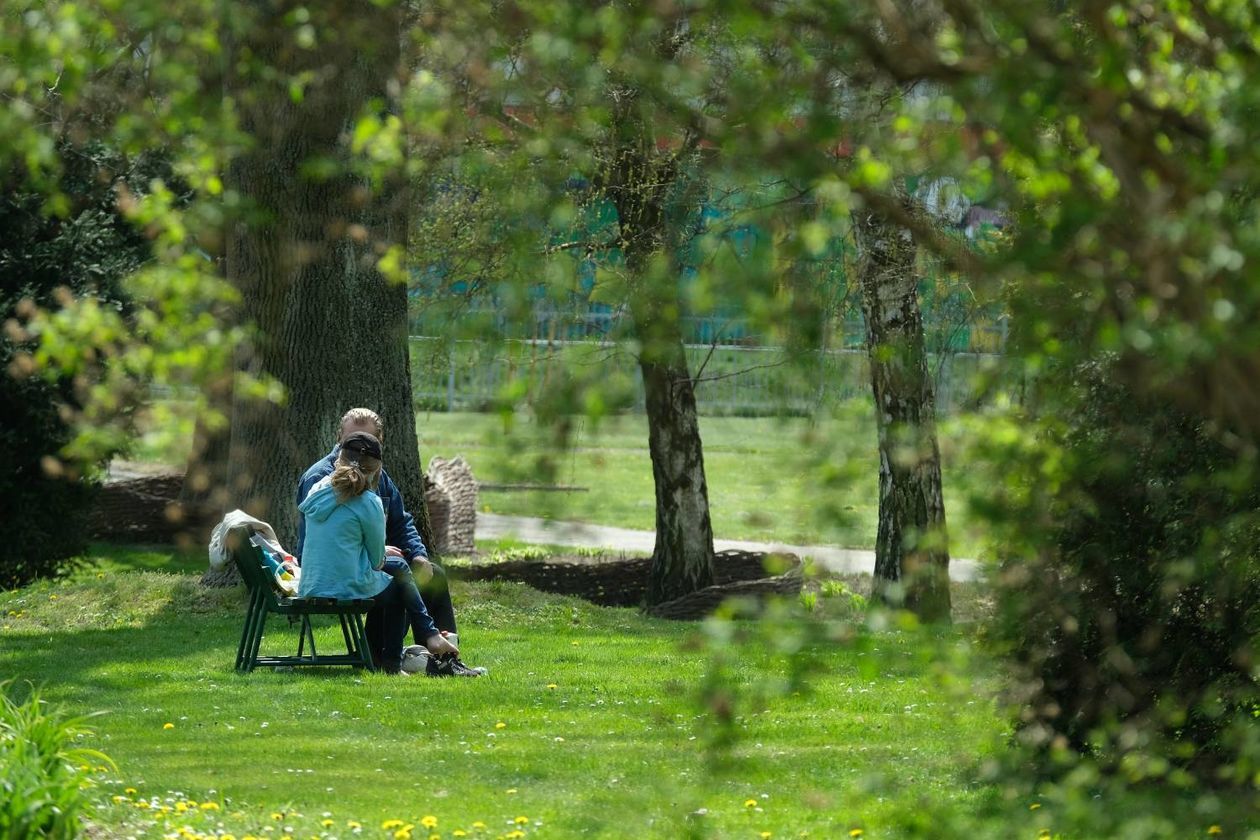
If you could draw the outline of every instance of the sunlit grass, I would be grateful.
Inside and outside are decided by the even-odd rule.
[[[700,420],[714,532],[716,538],[871,548],[875,543],[878,509],[878,456],[873,414],[864,401],[853,401],[825,419],[787,418],[704,417]],[[584,417],[569,418],[569,434],[563,448],[556,429],[519,412],[506,418],[497,414],[425,412],[416,417],[422,462],[426,467],[433,456],[466,458],[479,481],[498,484],[556,484],[584,488],[576,491],[485,490],[480,495],[481,509],[488,512],[559,519],[644,530],[654,529],[654,491],[644,415],[613,415],[596,424]],[[967,509],[966,498],[987,480],[984,465],[964,462],[960,453],[969,441],[959,425],[948,421],[941,428],[946,510],[953,555],[976,558],[984,553],[983,530]],[[181,465],[187,456],[188,440],[157,432],[141,436],[131,456],[141,463]]]
[[[878,510],[878,457],[873,415],[858,403],[832,418],[816,421],[799,418],[702,417],[700,421],[714,532],[717,538],[870,548],[875,544]],[[496,513],[565,519],[644,530],[654,529],[654,491],[645,417],[638,415],[613,416],[596,425],[585,419],[574,419],[568,449],[557,448],[554,430],[516,414],[507,422],[498,415],[427,413],[417,419],[422,458],[464,456],[480,481],[504,484],[539,482],[586,488],[580,491],[484,491],[479,498],[483,510]],[[986,479],[981,465],[959,463],[953,457],[964,441],[951,423],[942,430],[946,506],[953,554],[975,558],[983,553],[983,535],[966,508],[966,496]]]
[[[102,788],[104,835],[162,836],[187,824],[190,832],[264,836],[353,836],[356,822],[367,837],[387,837],[381,823],[396,818],[421,838],[422,818],[432,816],[443,838],[483,823],[490,838],[512,831],[549,836],[793,836],[805,829],[817,836],[896,825],[906,804],[926,796],[937,807],[971,813],[992,799],[993,791],[968,784],[968,774],[1003,731],[992,705],[989,666],[975,659],[974,692],[948,695],[909,634],[889,633],[874,648],[832,643],[809,649],[809,680],[791,689],[789,654],[763,645],[707,642],[699,624],[650,620],[632,610],[607,609],[509,584],[455,585],[466,659],[492,669],[485,680],[400,679],[340,670],[238,675],[231,669],[245,607],[241,590],[204,590],[192,574],[160,572],[162,552],[114,550],[66,579],[0,595],[0,673],[45,686],[45,695],[75,711],[103,711],[95,744],[117,760],[120,775]],[[286,650],[296,643],[295,631],[273,617],[263,649]],[[165,568],[192,569],[200,558],[166,553]],[[321,647],[335,648],[339,634],[326,627],[318,635]]]

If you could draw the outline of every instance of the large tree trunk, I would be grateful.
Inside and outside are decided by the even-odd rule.
[[[212,524],[228,511],[231,500],[227,491],[227,471],[231,437],[229,424],[232,402],[232,372],[228,371],[209,387],[208,401],[211,410],[219,415],[213,418],[198,417],[195,426],[192,446],[185,469],[185,478],[179,501],[186,527],[192,537],[208,523]]]
[[[209,396],[212,409],[220,413],[213,424],[205,418],[198,418],[178,504],[184,516],[184,530],[177,538],[181,544],[204,545],[209,542],[209,534],[215,524],[231,507],[228,474],[231,436],[229,423],[232,399],[232,371],[212,386]],[[213,587],[230,587],[240,582],[239,573],[232,562],[218,569],[209,568],[203,575],[201,584]]]
[[[251,217],[236,224],[227,243],[227,273],[241,292],[244,315],[258,327],[246,355],[246,369],[283,387],[283,402],[235,395],[228,476],[234,503],[272,524],[285,544],[292,544],[296,531],[295,487],[303,470],[332,446],[341,414],[354,405],[370,405],[382,413],[391,436],[386,462],[414,509],[423,511],[407,355],[405,290],[391,285],[375,267],[384,248],[405,236],[405,199],[398,186],[375,187],[349,171],[349,130],[365,105],[388,101],[389,79],[399,71],[399,8],[342,0],[313,5],[296,2],[251,3],[254,18],[236,30],[247,40],[234,51],[241,61],[249,54],[278,72],[272,77],[255,71],[235,78],[231,87],[253,147],[233,163],[228,181],[249,203]],[[315,46],[305,49],[292,41],[293,26],[285,17],[303,5],[315,34]],[[300,97],[291,96],[289,81],[303,73],[307,82]],[[321,173],[318,163],[335,164]]]
[[[666,602],[714,583],[713,537],[694,387],[685,356],[679,318],[681,310],[676,256],[678,236],[671,236],[665,206],[680,174],[676,153],[659,149],[646,119],[640,111],[637,90],[614,87],[612,93],[614,108],[602,185],[617,211],[622,251],[632,286],[630,305],[635,336],[640,345],[640,366],[644,383],[655,491],[656,535],[647,598],[648,605]],[[652,263],[662,255],[670,270],[660,271]]]
[[[379,413],[384,424],[384,461],[386,469],[402,494],[406,508],[412,515],[425,546],[432,552],[434,541],[423,490],[424,479],[416,428],[409,354],[406,286],[400,284],[376,282],[366,288],[361,299],[364,322],[371,325],[366,352],[356,358],[362,369],[354,376],[357,381],[347,388],[344,408],[367,405]],[[387,185],[392,194],[385,208],[390,218],[384,223],[383,230],[392,243],[402,244],[406,233],[406,183],[400,179],[397,184]]]
[[[917,295],[918,275],[915,243],[910,232],[876,213],[864,211],[855,219],[860,251],[859,275],[877,423],[880,461],[879,512],[874,589],[876,599],[886,604],[908,609],[927,622],[950,621],[949,561],[939,451],[936,437],[934,396],[927,366],[921,313]],[[913,209],[906,195],[907,209]]]

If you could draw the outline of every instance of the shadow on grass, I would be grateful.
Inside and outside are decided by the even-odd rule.
[[[40,583],[26,589],[0,595],[0,616],[12,614],[0,635],[0,669],[23,681],[98,684],[120,677],[123,682],[134,680],[136,671],[147,671],[149,680],[187,679],[187,672],[178,666],[183,659],[204,663],[197,676],[224,679],[245,679],[233,669],[246,614],[246,588],[213,589],[200,586],[198,574],[169,574],[175,568],[199,572],[204,561],[163,549],[114,549],[98,546],[90,559],[93,564],[62,581]],[[456,583],[454,593],[463,644],[474,644],[483,631],[501,636],[506,629],[524,639],[529,634],[590,633],[593,639],[616,629],[631,632],[637,642],[677,642],[687,635],[692,625],[647,619],[633,610],[601,608],[575,598],[546,594],[517,583]],[[261,655],[296,654],[300,624],[275,614],[268,616],[260,651]],[[313,679],[345,679],[361,672],[348,666],[307,666],[277,669],[261,665],[253,674],[290,673]],[[346,647],[336,617],[312,616],[320,653],[343,653]]]

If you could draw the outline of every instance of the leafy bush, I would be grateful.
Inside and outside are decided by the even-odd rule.
[[[1037,751],[1060,757],[1083,756],[1131,781],[1162,780],[1180,785],[1237,786],[1255,792],[1260,764],[1254,717],[1260,705],[1260,649],[1260,486],[1256,453],[1222,436],[1203,420],[1123,389],[1106,365],[1081,365],[1063,385],[1055,430],[1043,442],[1053,454],[1038,465],[1039,489],[1010,485],[1004,501],[1009,522],[1025,549],[1007,560],[999,579],[1001,611],[996,633],[1013,655],[1021,685],[1018,698],[1022,738]]]
[[[116,208],[115,177],[131,183],[136,192],[162,164],[156,159],[129,161],[98,146],[76,147],[64,143],[60,153],[65,165],[61,186],[73,203],[61,218],[44,214],[42,194],[23,183],[22,173],[9,173],[0,205],[0,320],[6,327],[0,335],[0,495],[7,503],[0,507],[0,530],[5,534],[5,550],[0,556],[0,589],[21,586],[35,578],[57,574],[83,548],[92,487],[82,479],[82,465],[62,465],[59,452],[71,435],[62,409],[73,409],[86,383],[67,379],[51,382],[36,378],[25,354],[29,341],[19,320],[33,305],[52,306],[65,295],[92,296],[111,306],[124,307],[125,296],[119,285],[123,277],[137,268],[148,254],[148,242],[122,219]]]
[[[76,739],[91,732],[83,727],[84,717],[66,717],[59,709],[49,709],[36,690],[32,690],[25,700],[20,702],[8,696],[9,683],[0,684],[0,838],[7,840],[34,837],[69,838],[77,835],[90,804],[87,792],[91,785],[89,773],[99,766],[113,767],[112,760],[97,750],[74,746]]]

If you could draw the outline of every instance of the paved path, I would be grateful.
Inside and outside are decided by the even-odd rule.
[[[476,537],[487,539],[508,538],[531,544],[602,548],[638,554],[650,554],[654,547],[654,532],[572,522],[545,520],[540,518],[477,513]],[[756,552],[782,551],[813,559],[829,571],[840,573],[872,573],[876,556],[873,551],[838,548],[833,546],[809,546],[730,540],[715,540],[715,549],[719,551],[732,549]],[[979,564],[973,559],[951,558],[950,577],[957,582],[975,580],[980,574]]]

